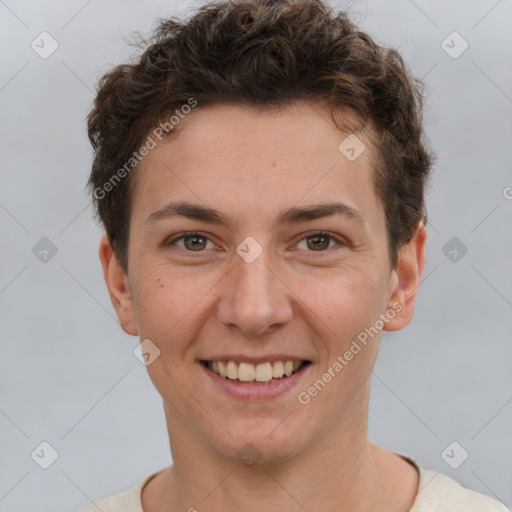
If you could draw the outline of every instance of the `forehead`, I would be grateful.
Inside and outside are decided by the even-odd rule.
[[[227,213],[231,218],[248,220],[258,210],[258,221],[268,220],[270,226],[285,207],[324,203],[341,202],[359,212],[370,220],[378,221],[380,202],[376,196],[372,180],[373,171],[371,167],[374,151],[364,135],[341,131],[332,121],[328,110],[316,104],[302,102],[278,110],[260,111],[251,107],[228,105],[199,106],[181,121],[177,131],[169,140],[158,143],[144,159],[138,171],[132,209],[132,222],[141,222],[170,202],[183,201],[198,203]],[[347,111],[347,122],[352,123],[357,119]]]

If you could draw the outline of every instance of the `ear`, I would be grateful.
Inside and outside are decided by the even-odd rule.
[[[99,250],[99,255],[103,270],[104,277],[112,303],[116,311],[121,326],[125,333],[136,336],[138,333],[128,277],[124,272],[113,250],[106,234],[101,238]]]
[[[383,330],[392,331],[397,331],[404,327],[411,321],[414,314],[416,298],[426,258],[426,248],[427,232],[423,222],[420,222],[416,232],[412,239],[400,249],[398,261],[396,268],[392,270],[390,277],[390,284],[391,288],[388,308],[395,310],[396,314],[394,318],[384,324]]]

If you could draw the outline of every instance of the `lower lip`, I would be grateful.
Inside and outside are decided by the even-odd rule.
[[[234,397],[247,400],[268,400],[279,396],[289,391],[301,381],[305,373],[309,372],[310,363],[304,366],[297,372],[289,376],[267,382],[259,383],[247,383],[222,377],[202,364],[198,363],[209,378],[225,392]]]

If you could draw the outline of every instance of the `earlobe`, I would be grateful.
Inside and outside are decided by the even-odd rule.
[[[103,270],[104,277],[112,303],[116,311],[122,329],[127,333],[134,336],[138,334],[129,280],[122,268],[113,250],[109,240],[105,233],[101,239],[99,249],[99,255]]]
[[[414,314],[416,298],[425,264],[426,254],[426,247],[427,231],[422,221],[418,227],[416,232],[412,239],[400,249],[398,262],[396,267],[392,272],[391,280],[393,279],[391,295],[389,301],[389,308],[393,308],[396,313],[393,319],[386,323],[383,329],[389,331],[394,331],[402,329],[411,321]],[[396,303],[401,304],[398,307]]]

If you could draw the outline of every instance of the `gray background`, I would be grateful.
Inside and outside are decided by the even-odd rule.
[[[1,311],[0,434],[0,511],[76,511],[99,498],[126,489],[150,473],[171,464],[162,406],[143,365],[131,353],[139,341],[125,334],[118,325],[102,277],[97,249],[101,232],[92,219],[89,199],[83,189],[93,156],[86,137],[85,120],[100,75],[132,54],[127,42],[133,29],[148,33],[156,16],[189,13],[194,4],[184,2],[75,0],[48,2],[0,0],[2,63],[0,73],[1,165],[0,216],[1,233],[0,302]],[[416,74],[428,81],[429,97],[425,117],[428,136],[439,157],[428,196],[429,230],[427,262],[413,322],[400,333],[384,333],[374,378],[370,412],[370,439],[392,450],[413,456],[424,467],[445,472],[464,485],[512,505],[512,393],[511,360],[512,276],[511,272],[512,152],[511,0],[457,1],[395,0],[333,4],[350,10],[355,21],[381,43],[397,47]],[[48,59],[42,59],[30,46],[41,31],[48,31],[60,46]],[[57,460],[45,471],[30,456],[43,440],[49,442],[59,454]],[[452,470],[440,454],[455,440],[470,454],[466,462]],[[469,48],[455,60],[440,45],[455,30],[469,43]],[[58,250],[41,262],[31,250],[42,237],[48,237]],[[456,446],[451,460],[460,458],[462,450]],[[457,236],[459,246],[444,245]],[[461,258],[460,243],[468,249]]]

